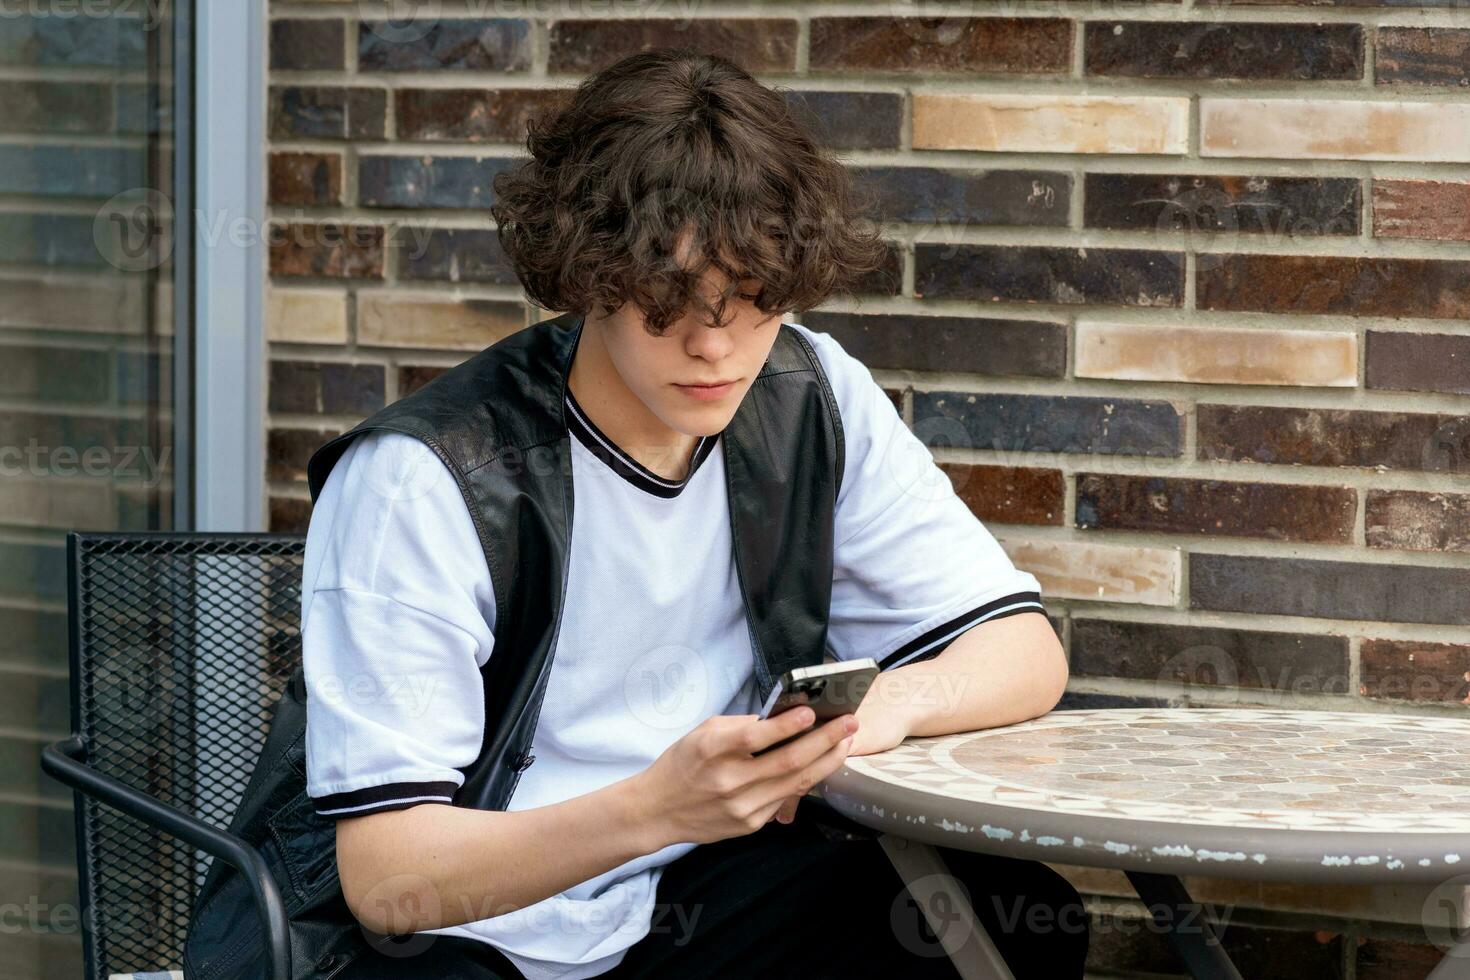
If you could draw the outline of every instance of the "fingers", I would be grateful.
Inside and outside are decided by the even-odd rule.
[[[783,740],[798,734],[812,725],[816,717],[814,710],[803,704],[766,719],[758,719],[748,726],[743,734],[746,741],[740,746],[743,751],[753,754],[758,753]]]
[[[821,780],[825,778],[842,765],[850,751],[853,736],[847,735],[825,751],[815,760],[786,779],[787,792],[791,793],[797,801]]]
[[[783,824],[789,824],[794,820],[795,814],[800,801],[801,797],[797,796],[790,796],[782,804],[776,815],[777,821]]]
[[[759,767],[755,778],[759,780],[780,780],[821,762],[845,739],[849,739],[859,724],[854,715],[843,715],[829,720],[792,741],[757,758]],[[799,795],[807,790],[808,786],[798,791]]]

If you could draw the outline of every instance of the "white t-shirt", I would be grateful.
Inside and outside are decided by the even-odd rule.
[[[369,433],[353,442],[332,471],[313,510],[307,538],[303,585],[303,645],[308,690],[307,788],[321,814],[336,817],[406,807],[422,801],[448,802],[480,750],[484,724],[480,669],[493,654],[495,613],[492,581],[466,506],[452,475],[422,442],[397,433]],[[624,454],[592,425],[568,395],[574,505],[565,609],[547,691],[531,746],[536,761],[525,770],[507,808],[530,809],[584,794],[644,770],[673,742],[712,715],[757,712],[752,653],[732,552],[723,458],[717,434],[698,442],[685,480],[664,480]],[[866,368],[827,334],[791,324],[811,340],[833,388],[844,431],[847,460],[835,512],[834,574],[828,640],[831,655],[843,659],[872,656],[886,669],[935,655],[954,637],[980,621],[1042,608],[1038,580],[1017,568],[963,502]],[[528,907],[432,932],[474,938],[495,944],[532,980],[577,980],[607,972],[648,930],[662,868],[695,844],[671,844]]]

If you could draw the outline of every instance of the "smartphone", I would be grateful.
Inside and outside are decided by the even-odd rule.
[[[872,657],[849,660],[791,669],[779,678],[758,715],[762,720],[803,704],[809,705],[815,712],[815,719],[810,727],[754,753],[759,755],[792,741],[819,725],[835,717],[855,712],[881,669]]]

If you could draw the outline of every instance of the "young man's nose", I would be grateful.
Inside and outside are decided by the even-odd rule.
[[[728,327],[720,328],[701,326],[693,329],[686,343],[686,350],[693,356],[712,362],[718,362],[729,356],[734,349],[734,344]]]

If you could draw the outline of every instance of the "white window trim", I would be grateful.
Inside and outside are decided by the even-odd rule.
[[[195,0],[192,58],[193,85],[192,167],[184,169],[193,194],[188,253],[192,260],[192,276],[180,269],[190,293],[183,312],[192,314],[193,372],[192,425],[183,426],[192,463],[192,518],[181,525],[203,531],[261,531],[266,526],[265,441],[265,184],[266,0]]]

